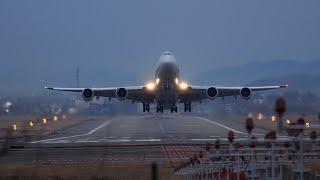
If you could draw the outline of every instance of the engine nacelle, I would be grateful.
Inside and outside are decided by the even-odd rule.
[[[128,93],[127,89],[123,88],[118,88],[116,91],[116,97],[121,100],[123,100],[127,97]]]
[[[218,96],[218,92],[217,88],[213,87],[211,87],[207,89],[206,93],[208,97],[213,99],[214,98]]]
[[[82,91],[82,96],[83,100],[87,102],[92,100],[94,97],[94,91],[91,89],[87,89],[89,88],[85,89]]]
[[[242,88],[240,91],[240,94],[241,98],[245,99],[249,99],[252,95],[252,92],[250,88],[244,87],[246,88]]]

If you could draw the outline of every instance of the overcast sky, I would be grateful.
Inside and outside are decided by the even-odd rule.
[[[31,0],[0,0],[0,76],[8,82],[1,84],[1,89],[20,87],[16,84],[34,84],[34,81],[44,83],[49,76],[41,76],[41,74],[63,73],[67,76],[73,73],[78,65],[86,73],[93,73],[98,69],[113,72],[129,72],[140,76],[152,74],[159,55],[166,50],[170,50],[175,54],[182,73],[188,76],[222,66],[236,65],[245,63],[249,61],[268,61],[278,59],[293,59],[303,61],[319,59],[320,55],[320,0],[269,0],[265,1],[249,0],[224,0],[218,1],[210,0],[206,1],[184,0],[177,1],[171,0],[154,1],[150,0],[141,1],[137,0],[103,0],[99,1],[63,0],[48,1],[42,0],[37,1]],[[112,77],[107,80],[112,82]]]

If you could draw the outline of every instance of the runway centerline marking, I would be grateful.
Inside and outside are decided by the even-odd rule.
[[[247,134],[247,133],[240,131],[234,129],[225,125],[219,123],[208,119],[207,118],[199,117],[195,117],[197,118],[207,122],[211,124],[213,124],[226,129],[229,130],[233,131],[240,134]]]
[[[75,137],[79,137],[86,136],[90,135],[97,131],[103,127],[108,125],[112,120],[110,120],[103,123],[103,124],[95,128],[84,134],[74,135],[70,136],[66,136],[57,138],[45,139],[44,140],[29,142],[32,143],[38,143],[52,141],[58,140],[71,138]]]
[[[164,129],[162,124],[159,120],[158,123],[160,129],[162,133],[163,134],[170,137],[170,138],[174,139],[175,138],[171,135],[166,133],[165,129]]]

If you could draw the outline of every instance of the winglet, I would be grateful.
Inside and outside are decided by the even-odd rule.
[[[42,87],[46,90],[51,90],[54,89],[47,86]]]

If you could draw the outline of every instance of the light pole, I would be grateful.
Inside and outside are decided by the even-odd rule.
[[[282,98],[278,98],[275,103],[275,110],[279,118],[278,117],[277,130],[279,134],[283,131],[283,116],[286,111],[286,101]]]

